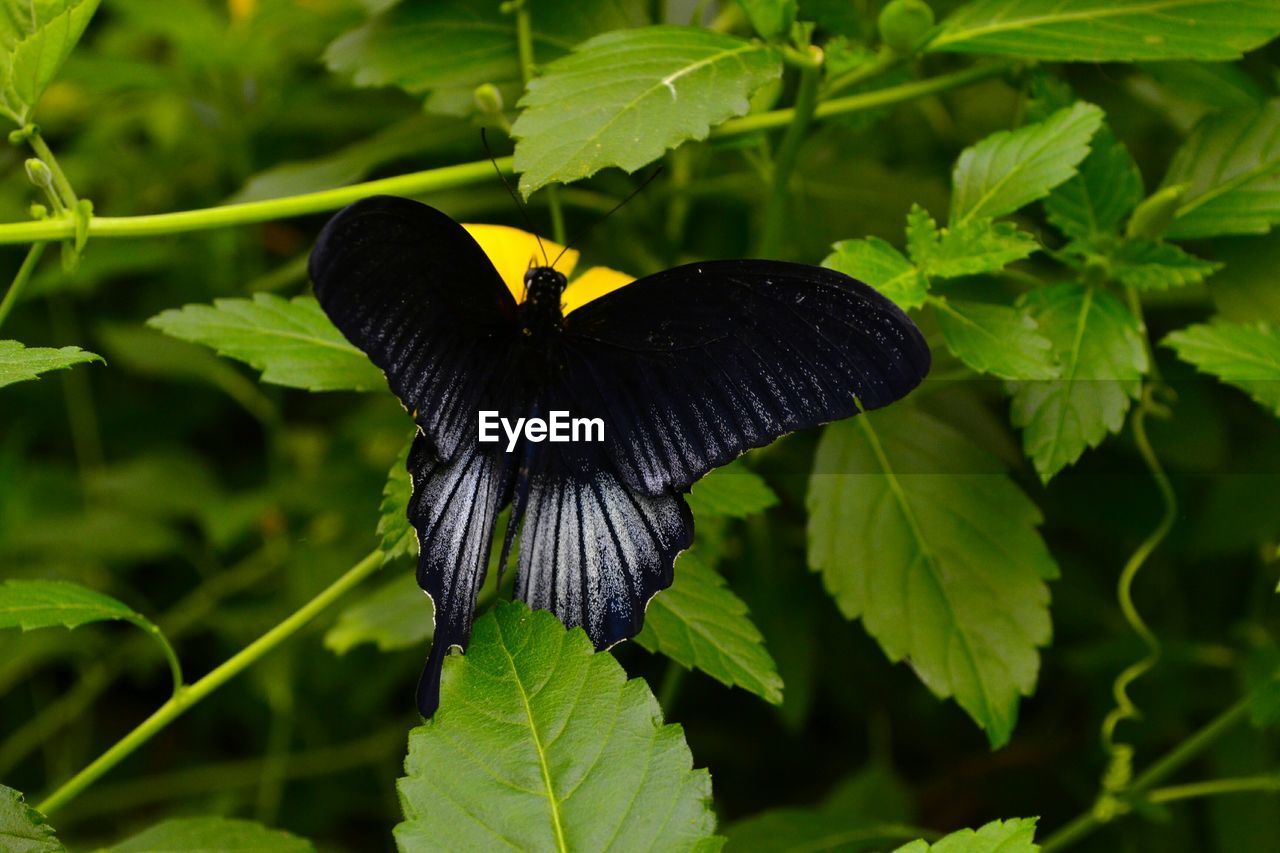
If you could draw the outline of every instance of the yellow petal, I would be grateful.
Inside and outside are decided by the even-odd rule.
[[[634,281],[634,277],[607,267],[592,267],[568,284],[562,297],[562,311],[566,314],[604,295],[622,287]]]
[[[524,276],[533,260],[534,265],[541,265],[545,263],[535,235],[513,227],[485,224],[462,224],[486,254],[517,301],[524,297]],[[554,266],[568,277],[578,260],[579,252],[570,249]],[[552,241],[543,238],[542,245],[550,259],[554,259],[561,251],[563,247]]]

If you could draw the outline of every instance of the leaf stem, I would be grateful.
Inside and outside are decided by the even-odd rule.
[[[670,718],[673,705],[678,697],[688,671],[685,667],[674,659],[670,659],[668,663],[658,690],[657,699],[665,717]]]
[[[52,175],[54,185],[65,206],[69,210],[74,211],[78,203],[78,199],[74,190],[65,175],[52,151],[43,138],[38,127],[31,125],[29,131],[26,135],[26,139],[32,150],[48,167]]]
[[[820,59],[801,65],[798,90],[792,112],[793,118],[786,131],[773,161],[772,183],[758,255],[764,257],[775,257],[781,248],[783,231],[785,226],[791,176],[804,140],[818,104],[818,87],[820,80],[821,63]]]
[[[0,304],[0,325],[2,325],[16,304],[32,275],[43,253],[46,244],[42,242],[35,242],[30,248],[14,279]]]
[[[823,96],[828,97],[867,80],[891,68],[904,58],[902,55],[887,49],[882,49],[874,59],[827,80],[822,89]]]
[[[38,810],[47,815],[61,807],[174,721],[186,711],[290,638],[333,603],[380,568],[383,560],[382,551],[374,550],[308,602],[249,645],[193,684],[180,690],[149,717],[90,764],[54,791],[39,804]]]
[[[526,87],[536,74],[533,35],[530,6],[532,0],[516,0],[515,13],[518,51],[523,83]],[[566,232],[558,185],[551,184],[544,188],[551,218],[553,240],[563,246],[566,242]]]
[[[1172,786],[1152,790],[1146,797],[1147,801],[1154,803],[1164,803],[1201,797],[1243,793],[1280,793],[1280,774],[1272,774],[1211,780]]]
[[[168,235],[212,228],[236,226],[330,211],[373,194],[417,195],[479,184],[491,178],[493,166],[486,160],[428,170],[326,190],[275,199],[178,212],[126,217],[93,217],[87,227],[91,238],[132,238]],[[980,64],[954,73],[827,101],[816,106],[814,120],[859,112],[906,101],[996,77],[1017,66],[1014,62]],[[0,225],[0,245],[65,239],[75,236],[75,221],[67,217]],[[794,110],[790,108],[734,118],[712,130],[711,138],[719,139],[785,127],[794,119]],[[512,172],[512,157],[502,157],[496,161],[504,175]]]
[[[144,631],[154,639],[161,647],[170,670],[172,681],[172,691],[175,696],[182,691],[185,682],[180,661],[170,641],[158,626],[146,618],[137,615],[127,621]]]

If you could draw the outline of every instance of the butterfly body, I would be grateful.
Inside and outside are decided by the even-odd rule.
[[[889,404],[911,390],[929,370],[929,352],[917,329],[898,308],[865,285],[832,270],[774,261],[708,261],[682,266],[634,281],[566,313],[561,308],[567,278],[551,266],[529,268],[518,302],[468,232],[439,211],[405,199],[378,197],[355,203],[334,217],[319,238],[309,266],[318,299],[337,327],[386,373],[390,387],[413,414],[418,430],[408,461],[414,491],[407,511],[420,543],[418,580],[435,604],[436,635],[419,690],[419,709],[429,717],[438,705],[441,665],[449,648],[465,648],[499,510],[512,507],[502,552],[517,551],[516,596],[533,607],[553,610],[569,627],[581,626],[600,649],[638,633],[650,598],[672,583],[674,560],[693,540],[693,519],[682,496],[706,472],[785,434]],[[515,443],[483,441],[477,426],[483,411],[511,419],[548,418],[559,412],[603,425],[599,440],[556,441],[528,431]]]

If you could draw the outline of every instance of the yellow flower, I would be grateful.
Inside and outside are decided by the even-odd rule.
[[[484,251],[517,301],[523,300],[524,292],[524,276],[530,265],[531,258],[537,264],[544,263],[537,239],[533,234],[512,227],[486,224],[464,224],[463,226]],[[606,267],[592,267],[575,278],[571,278],[562,297],[562,310],[566,314],[585,304],[633,281],[634,277]],[[557,270],[570,278],[580,254],[571,248],[554,264]],[[554,260],[564,247],[544,238],[542,244],[550,259]]]

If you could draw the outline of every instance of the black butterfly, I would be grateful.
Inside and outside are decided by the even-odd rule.
[[[477,242],[448,216],[419,202],[393,197],[372,197],[346,207],[329,222],[318,239],[309,267],[319,301],[338,328],[378,366],[419,427],[407,463],[414,487],[408,513],[420,541],[418,580],[435,605],[435,637],[417,695],[420,711],[429,718],[437,708],[444,653],[469,641],[476,596],[484,577],[496,515],[510,503],[502,564],[521,524],[516,596],[532,607],[552,610],[567,626],[582,626],[600,650],[638,633],[650,598],[672,583],[674,558],[692,543],[693,521],[682,494],[710,470],[787,433],[890,404],[912,390],[929,370],[930,353],[918,329],[895,305],[861,282],[825,268],[765,260],[710,261],[685,265],[637,280],[563,316],[560,300],[567,278],[550,266],[532,267],[525,276],[525,298],[518,304]],[[563,411],[605,422],[603,442],[551,443],[521,439],[517,447],[478,441],[478,414],[485,409],[511,419]]]

